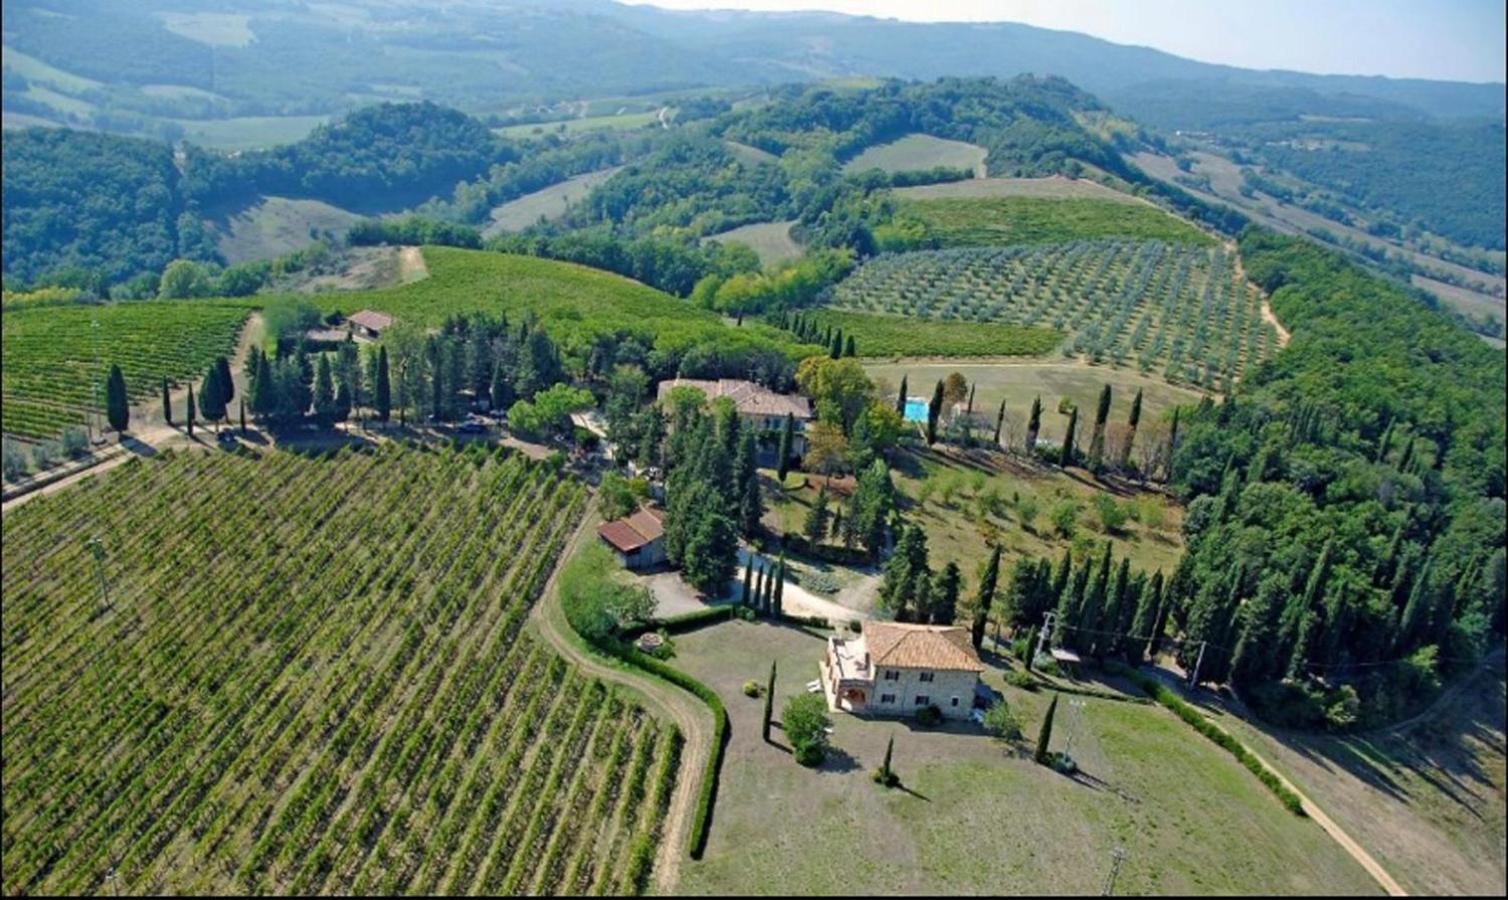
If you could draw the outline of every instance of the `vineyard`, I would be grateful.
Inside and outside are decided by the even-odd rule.
[[[128,302],[106,305],[77,305],[4,312],[0,382],[4,400],[0,405],[0,431],[26,437],[45,438],[83,420],[82,409],[103,406],[94,396],[97,375],[100,392],[111,363],[121,366],[133,403],[156,393],[164,376],[174,382],[201,374],[215,356],[232,353],[239,331],[252,306],[246,301],[207,301]]]
[[[960,248],[878,256],[836,287],[830,304],[837,310],[967,323],[995,323],[1051,329],[1070,335],[1062,352],[1099,362],[1138,366],[1144,372],[1160,371],[1168,380],[1217,388],[1278,349],[1276,332],[1261,317],[1261,298],[1256,289],[1238,277],[1234,258],[1222,248],[1207,249],[1159,242],[1077,241],[1069,243],[1024,247]],[[916,355],[963,355],[944,343]]]
[[[7,514],[4,531],[3,889],[5,893],[635,893],[645,886],[673,783],[681,738],[622,695],[579,674],[523,631],[529,610],[587,502],[585,485],[518,457],[390,447],[318,460],[291,454],[174,454],[138,461]],[[103,542],[98,571],[87,538]]]

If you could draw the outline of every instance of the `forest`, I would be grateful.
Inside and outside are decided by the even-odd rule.
[[[1205,402],[1187,418],[1172,464],[1172,487],[1189,503],[1184,528],[1189,550],[1170,580],[1173,624],[1186,635],[1185,659],[1207,641],[1204,676],[1213,681],[1228,680],[1268,713],[1296,725],[1390,721],[1432,690],[1442,676],[1470,667],[1504,626],[1504,356],[1393,286],[1364,272],[1336,253],[1305,241],[1254,230],[1242,235],[1241,250],[1249,276],[1272,296],[1273,310],[1295,335],[1285,351],[1258,367],[1241,391],[1219,404]]]

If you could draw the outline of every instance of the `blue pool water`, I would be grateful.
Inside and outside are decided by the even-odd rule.
[[[905,404],[904,413],[904,420],[908,422],[927,422],[929,403],[925,400],[908,397]]]

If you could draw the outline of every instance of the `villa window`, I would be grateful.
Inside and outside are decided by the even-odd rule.
[[[899,680],[899,672],[895,670],[886,670],[882,678],[887,681],[895,681]]]
[[[885,704],[893,704],[896,698],[894,694],[882,694],[880,697],[880,703]]]
[[[921,672],[919,675],[919,682],[929,683],[934,680],[934,673],[930,672]]]
[[[959,697],[951,697],[951,707],[957,707],[959,704]]]
[[[925,695],[918,695],[915,700],[915,706],[927,706],[930,702],[929,696]]]

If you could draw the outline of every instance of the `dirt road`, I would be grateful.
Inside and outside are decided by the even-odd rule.
[[[587,651],[566,620],[558,598],[557,580],[560,569],[586,542],[593,539],[600,520],[594,511],[587,515],[566,549],[530,616],[543,638],[561,655],[584,671],[608,681],[624,685],[645,698],[679,728],[685,740],[680,759],[680,770],[663,827],[654,870],[656,893],[673,894],[681,862],[686,853],[691,815],[713,740],[714,724],[710,710],[692,694],[637,670]]]

